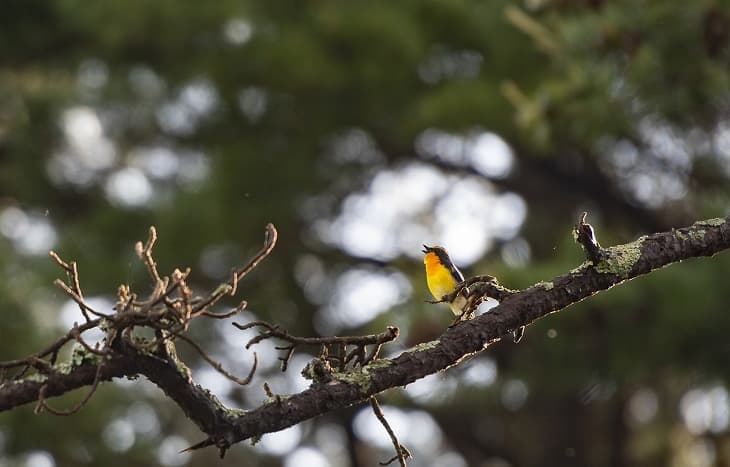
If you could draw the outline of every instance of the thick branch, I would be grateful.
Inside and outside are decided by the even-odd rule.
[[[46,385],[45,396],[49,397],[94,383],[97,358],[106,358],[99,378],[103,381],[114,377],[144,375],[164,390],[209,437],[195,447],[216,444],[223,453],[231,444],[266,433],[280,430],[330,411],[367,401],[369,397],[390,388],[401,387],[430,374],[446,369],[508,334],[513,330],[627,280],[688,258],[712,255],[730,247],[730,218],[697,222],[689,227],[642,237],[631,243],[601,250],[600,258],[595,262],[588,261],[569,273],[518,292],[503,289],[490,280],[468,280],[469,294],[482,298],[486,295],[500,297],[503,301],[490,312],[447,329],[439,340],[419,345],[392,359],[382,359],[346,372],[332,372],[324,378],[317,378],[309,389],[288,397],[279,397],[251,411],[228,410],[208,391],[192,383],[188,371],[174,356],[160,349],[154,356],[126,345],[123,340],[116,340],[112,354],[106,357],[90,356],[65,372],[51,370],[47,375],[34,375],[39,381],[28,379],[0,383],[0,411],[36,400],[41,386]]]
[[[53,371],[46,375],[37,374],[32,377],[14,381],[6,381],[0,384],[0,411],[8,410],[18,406],[38,400],[38,395],[42,386],[46,385],[45,397],[49,397],[61,395],[72,390],[93,384],[97,369],[97,360],[86,360],[67,371]],[[115,377],[132,376],[137,374],[136,369],[139,365],[133,358],[118,358],[108,362],[101,368],[100,381],[108,381]]]
[[[525,290],[508,296],[490,312],[446,330],[439,340],[420,345],[391,360],[378,360],[359,371],[343,374],[333,374],[333,379],[325,384],[314,384],[309,389],[277,402],[269,403],[239,416],[235,422],[234,442],[280,430],[321,414],[365,401],[370,396],[390,388],[401,387],[430,374],[446,369],[507,335],[514,329],[578,302],[598,292],[654,270],[693,257],[710,256],[730,247],[730,218],[698,222],[688,227],[642,237],[634,242],[605,249],[606,258],[594,266],[587,262],[570,273],[556,277],[553,281],[540,283]],[[487,293],[495,287],[491,281],[469,285],[471,289]]]

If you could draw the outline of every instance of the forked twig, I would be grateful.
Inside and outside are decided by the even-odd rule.
[[[147,267],[150,274],[154,281],[156,286],[161,285],[163,281],[158,272],[156,263],[152,256],[152,249],[158,237],[157,236],[156,228],[154,226],[150,226],[147,242],[144,244],[139,240],[135,245],[135,250],[140,259],[142,259]]]
[[[285,351],[284,355],[277,358],[281,361],[281,371],[283,372],[287,370],[289,362],[290,361],[294,351],[296,349],[296,345],[293,344],[288,346],[275,346],[275,350]]]
[[[412,456],[408,449],[399,442],[394,432],[387,421],[383,412],[375,396],[371,396],[369,400],[374,413],[386,430],[392,442],[397,455],[385,462],[379,462],[380,465],[389,465],[397,459],[401,467],[406,467],[406,459],[412,458]]]
[[[60,288],[70,297],[78,304],[84,316],[87,320],[87,322],[90,321],[89,314],[88,316],[87,312],[101,318],[108,318],[110,315],[96,311],[84,302],[83,297],[65,283],[59,279],[54,280],[54,284]]]
[[[88,312],[100,317],[107,317],[103,313],[95,312],[84,300],[80,285],[77,263],[75,262],[67,263],[61,259],[59,255],[55,251],[51,250],[49,254],[52,258],[60,267],[66,271],[70,285],[69,285],[58,279],[53,283],[62,288],[66,294],[70,296],[78,305],[86,321],[89,322],[91,319]]]
[[[105,356],[110,353],[109,348],[105,346],[105,347],[100,350],[97,348],[92,348],[81,336],[81,332],[79,331],[78,324],[74,322],[74,327],[70,330],[74,338],[84,349],[90,353],[100,356]]]

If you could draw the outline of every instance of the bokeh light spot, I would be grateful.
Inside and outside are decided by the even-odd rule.
[[[282,456],[287,454],[295,449],[301,441],[303,433],[301,425],[295,425],[277,432],[264,434],[261,439],[253,448],[263,451],[268,454]]]
[[[157,459],[160,464],[166,467],[178,467],[184,465],[190,461],[191,457],[191,452],[180,452],[190,446],[190,444],[184,437],[173,435],[165,438],[160,444],[156,454]]]
[[[328,459],[319,451],[310,447],[304,447],[297,449],[287,456],[284,462],[284,467],[328,467],[331,465]]]
[[[134,207],[143,205],[149,201],[153,194],[153,187],[143,172],[139,169],[131,167],[127,167],[119,170],[110,175],[105,185],[105,191],[108,199],[115,204],[127,207]]]
[[[105,443],[112,451],[119,452],[126,452],[134,445],[136,437],[133,425],[126,418],[119,418],[108,424],[102,433],[102,437]]]

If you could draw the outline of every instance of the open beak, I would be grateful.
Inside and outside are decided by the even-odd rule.
[[[422,253],[423,251],[423,253],[427,253],[431,251],[432,248],[427,246],[427,245],[424,244],[423,247]]]

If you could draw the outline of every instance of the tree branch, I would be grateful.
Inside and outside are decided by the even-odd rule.
[[[189,371],[175,355],[173,341],[175,335],[158,325],[160,312],[148,311],[147,325],[156,325],[163,337],[151,351],[133,339],[107,336],[106,355],[74,351],[70,361],[57,365],[40,365],[37,373],[15,381],[0,382],[0,411],[37,400],[40,394],[46,398],[116,377],[144,375],[162,389],[208,437],[190,449],[216,445],[222,454],[234,443],[288,427],[328,412],[367,401],[370,397],[388,389],[402,386],[457,364],[465,358],[481,351],[513,330],[609,288],[662,267],[693,257],[710,256],[730,247],[730,218],[701,221],[688,227],[642,237],[631,243],[603,249],[595,241],[595,234],[581,237],[591,245],[587,255],[592,257],[577,268],[548,282],[542,282],[522,291],[511,291],[500,286],[491,278],[473,278],[462,284],[476,303],[489,297],[500,297],[501,303],[489,312],[449,328],[437,340],[419,345],[392,359],[377,359],[368,364],[336,372],[320,358],[314,359],[302,374],[312,379],[311,387],[295,395],[277,397],[250,411],[227,409],[208,391],[192,382]],[[122,313],[128,313],[130,324],[141,319],[140,312],[118,310],[115,316],[118,326],[127,325]],[[133,295],[121,290],[120,305],[136,303]],[[584,218],[577,227],[588,232]],[[169,311],[162,315],[171,320],[175,317]],[[65,339],[71,340],[76,333],[71,333]],[[166,307],[177,303],[174,298]],[[30,357],[24,363],[36,361]]]
[[[363,402],[373,395],[391,388],[404,386],[419,379],[457,364],[463,359],[483,350],[492,343],[510,334],[512,330],[567,307],[601,291],[657,269],[689,258],[713,255],[730,247],[730,218],[701,221],[688,227],[641,237],[634,242],[605,249],[606,258],[595,265],[587,261],[573,271],[519,292],[508,294],[498,306],[486,313],[447,329],[437,340],[419,345],[392,359],[382,359],[347,373],[333,373],[331,380],[322,383],[315,381],[309,389],[275,403],[267,403],[236,418],[232,442],[244,440],[269,432],[277,431],[328,412]],[[493,290],[504,295],[504,289],[490,281],[470,284],[470,293],[494,297]],[[213,444],[220,439],[213,436],[203,443]]]

